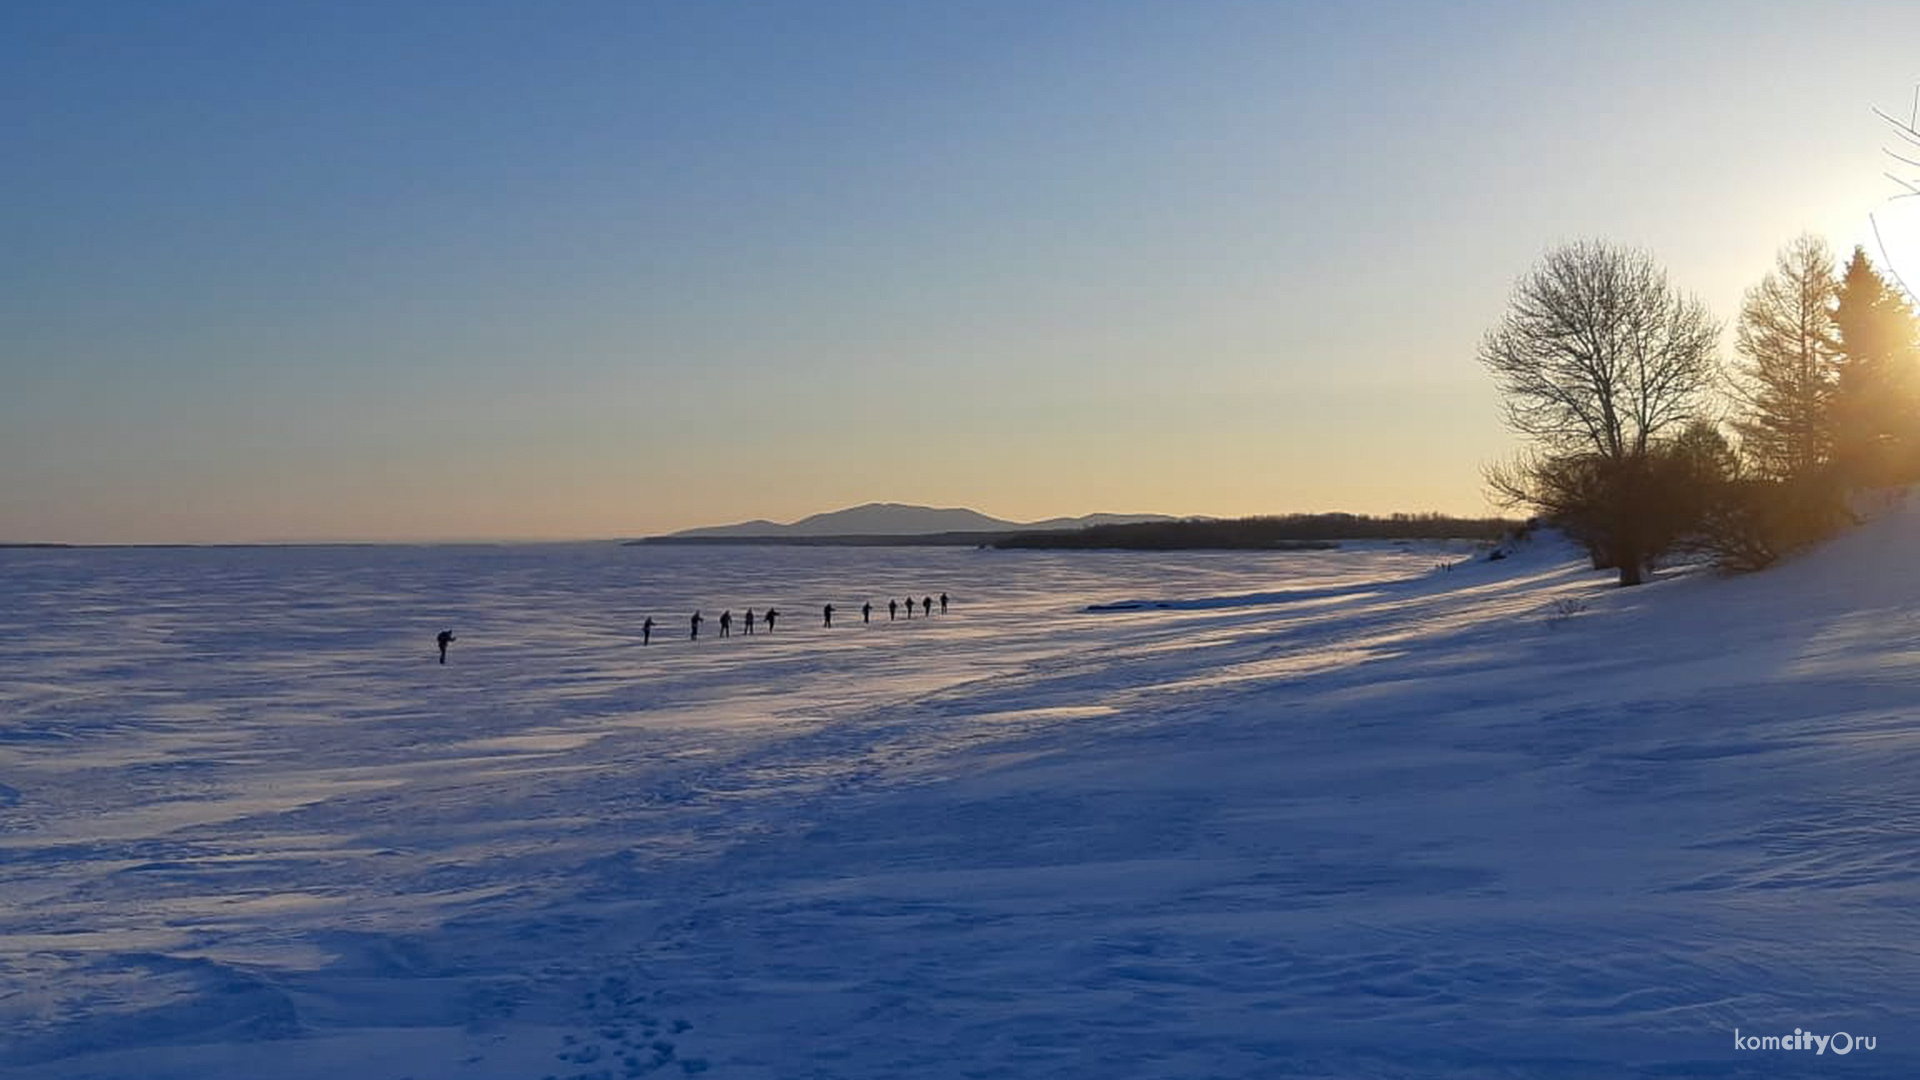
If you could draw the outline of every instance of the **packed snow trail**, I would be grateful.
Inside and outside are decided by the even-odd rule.
[[[416,553],[420,595],[390,597],[391,577],[348,553],[321,567],[248,564],[232,592],[196,599],[189,588],[136,607],[100,583],[94,613],[66,608],[97,568],[15,584],[26,677],[0,688],[1,805],[0,1062],[22,1077],[941,1077],[1912,1075],[1920,1069],[1914,879],[1920,868],[1913,703],[1920,698],[1920,516],[1903,511],[1772,573],[1737,580],[1685,574],[1622,592],[1557,548],[1432,573],[1432,552],[1227,560],[891,555],[902,595],[937,570],[961,601],[953,615],[895,625],[681,646],[671,666],[604,631],[629,586],[599,553],[544,552],[580,565],[560,576],[511,552],[457,617],[462,646],[444,670],[377,631],[432,596],[433,552]],[[1872,1051],[1735,1050],[1734,1035],[1870,1036]],[[218,631],[166,625],[166,604],[224,613]],[[329,591],[280,584],[312,572],[355,583]],[[119,620],[120,649],[87,633],[87,619]],[[569,617],[545,625],[507,617],[548,607]],[[126,649],[141,632],[167,662]]]

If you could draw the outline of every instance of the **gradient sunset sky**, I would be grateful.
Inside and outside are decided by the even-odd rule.
[[[1876,105],[1905,113],[1920,75],[1920,6],[1905,2],[1496,3],[990,2],[108,2],[29,0],[0,6],[0,325],[0,540],[98,542],[617,537],[758,517],[782,520],[872,500],[966,506],[1018,519],[1090,512],[1485,511],[1480,468],[1512,447],[1474,348],[1520,275],[1551,244],[1588,236],[1646,247],[1727,321],[1785,241],[1811,230],[1845,253],[1879,209],[1890,249],[1920,251],[1920,216],[1891,206]]]

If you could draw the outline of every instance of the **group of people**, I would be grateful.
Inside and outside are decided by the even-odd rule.
[[[773,633],[780,615],[778,609],[770,607],[758,615],[750,608],[745,611],[743,621],[745,634],[753,634],[757,623],[764,626],[766,632]],[[888,621],[897,620],[903,608],[907,620],[913,619],[916,601],[909,596],[903,600],[887,599]],[[924,617],[930,617],[937,603],[940,614],[948,613],[949,597],[944,591],[936,597],[924,596],[917,602]],[[451,630],[443,630],[436,635],[440,664],[445,664],[449,644],[457,640]],[[730,608],[718,616],[719,637],[731,637],[734,621]],[[702,613],[696,609],[689,621],[689,639],[698,641],[704,618]],[[657,624],[653,618],[647,616],[641,625],[642,644],[647,645]],[[823,626],[831,629],[836,608],[830,603],[822,607]],[[860,609],[863,623],[870,623],[875,606],[870,601],[863,603]]]
[[[733,619],[730,609],[723,612],[718,621],[720,637],[729,637],[732,633]],[[773,632],[780,614],[777,609],[769,607],[759,619],[769,633]],[[699,640],[701,624],[705,621],[700,611],[696,610],[690,618],[690,640]],[[744,626],[746,635],[754,633],[756,622],[755,612],[750,608],[745,611]],[[642,624],[643,644],[649,644],[655,621],[649,616]]]
[[[775,628],[781,612],[769,606],[757,619],[753,608],[744,612],[744,633],[754,634],[757,620],[771,634]],[[910,597],[903,600],[887,599],[888,621],[897,619],[903,606],[906,619],[912,619],[916,601]],[[924,616],[930,617],[937,602],[940,613],[945,614],[949,606],[949,596],[943,592],[938,597],[924,596],[917,602]],[[730,608],[718,616],[719,637],[731,637],[734,621]],[[697,609],[689,619],[689,639],[698,641],[705,618]],[[641,625],[643,645],[649,644],[656,622],[649,616]],[[831,629],[836,607],[830,603],[822,607],[822,625]],[[860,610],[863,623],[870,623],[874,609],[873,602],[863,602]]]

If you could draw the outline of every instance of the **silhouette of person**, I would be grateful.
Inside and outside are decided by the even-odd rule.
[[[702,615],[696,610],[691,617],[690,622],[690,640],[697,641],[702,621]]]
[[[894,621],[896,617],[898,604],[896,600],[890,598],[888,602],[889,617],[889,621]]]
[[[923,613],[930,617],[933,602],[930,596],[927,596],[922,599]]]
[[[655,624],[651,617],[647,617],[642,624],[643,640],[643,646],[650,644],[650,637],[652,629]]]
[[[451,630],[442,630],[437,634],[436,639],[439,655],[439,663],[443,665],[446,663],[446,655],[449,644],[457,639]]]
[[[914,603],[909,597],[904,603],[905,613],[907,620],[911,621],[914,608]]]
[[[828,604],[823,607],[823,625],[827,628],[831,628],[834,609],[832,604]]]
[[[730,636],[732,620],[730,609],[724,611],[719,620],[720,636],[724,638]]]
[[[872,610],[872,606],[871,602],[864,602],[861,610],[862,614],[863,624],[870,623],[870,619]]]
[[[939,603],[940,609],[943,614],[947,613],[948,609],[949,599],[947,594],[943,592],[939,597]]]
[[[752,609],[747,609],[745,613],[744,622],[744,630],[746,634],[750,635],[754,632],[755,616]]]
[[[770,607],[764,614],[764,621],[768,633],[772,633],[779,613],[774,609]]]

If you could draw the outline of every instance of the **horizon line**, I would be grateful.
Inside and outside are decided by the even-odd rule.
[[[379,538],[314,538],[159,541],[136,541],[0,540],[0,550],[146,549],[422,546],[509,546],[614,543],[673,536],[683,532],[714,528],[730,528],[762,521],[781,529],[810,518],[841,511],[823,511],[783,523],[759,518],[722,525],[699,525],[663,532],[558,537],[518,536],[463,536]],[[1371,512],[1336,510],[1284,511],[1234,515],[1174,514],[1158,515],[1180,521],[1206,520],[1230,521],[1277,517],[1342,515],[1360,518],[1390,519],[1396,516],[1433,516],[1462,520],[1521,519],[1497,512],[1459,513],[1437,510]],[[930,510],[956,509],[971,510],[967,507],[935,507],[901,503],[865,503],[845,508],[849,510],[876,505],[891,505]],[[1083,515],[1055,515],[1066,520],[1099,515],[1130,516],[1113,512],[1102,511]],[[1033,524],[1053,518],[1041,518],[1031,523],[1000,519],[1015,525]]]

